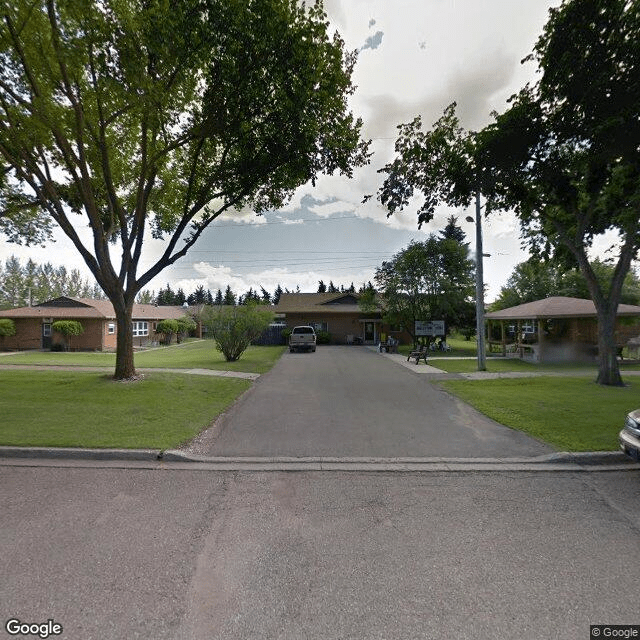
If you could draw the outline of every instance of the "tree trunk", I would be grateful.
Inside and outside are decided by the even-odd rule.
[[[598,375],[596,381],[598,384],[611,386],[624,386],[621,376],[617,359],[617,354],[615,336],[615,330],[617,310],[617,305],[613,309],[609,307],[603,310],[597,308],[598,318]]]
[[[132,305],[128,305],[121,307],[118,305],[114,305],[117,325],[117,337],[116,364],[114,376],[114,380],[125,380],[134,378],[136,374],[134,362],[132,322]]]

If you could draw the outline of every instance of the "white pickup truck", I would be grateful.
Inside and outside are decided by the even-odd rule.
[[[291,353],[297,350],[303,350],[315,352],[316,350],[316,336],[314,328],[310,326],[298,326],[293,328],[292,332],[289,339],[289,349]]]

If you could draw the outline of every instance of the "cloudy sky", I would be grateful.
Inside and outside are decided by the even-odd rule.
[[[364,137],[373,139],[371,165],[357,171],[351,181],[341,177],[322,177],[315,186],[303,185],[285,208],[258,217],[250,213],[220,217],[183,261],[162,272],[148,288],[156,290],[170,283],[173,289],[181,287],[188,293],[201,284],[213,291],[230,285],[238,294],[263,285],[270,292],[278,286],[315,292],[319,279],[347,286],[372,280],[375,267],[414,240],[443,228],[449,215],[456,215],[473,248],[474,226],[463,219],[474,211],[439,210],[433,222],[418,231],[414,208],[388,219],[385,211],[374,199],[361,205],[363,195],[377,192],[383,177],[376,171],[392,158],[397,125],[420,115],[427,126],[439,118],[446,106],[456,100],[463,126],[474,130],[489,122],[490,111],[504,109],[507,98],[536,75],[533,64],[520,64],[533,46],[546,21],[549,7],[558,5],[560,0],[482,0],[326,0],[325,4],[332,26],[340,32],[350,50],[360,50],[353,81],[358,87],[352,101],[352,110],[364,119]],[[484,265],[489,302],[499,293],[515,265],[528,257],[521,251],[517,225],[509,214],[488,219],[484,225],[484,251],[491,254]],[[44,249],[28,249],[0,242],[0,261],[11,255],[83,269],[82,261],[67,241],[59,235],[58,242]],[[148,267],[161,247],[149,241],[143,261]]]

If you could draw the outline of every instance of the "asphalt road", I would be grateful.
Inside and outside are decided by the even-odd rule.
[[[428,382],[425,376],[420,376],[369,349],[353,347],[322,346],[314,353],[285,353],[272,370],[260,378],[254,386],[228,413],[194,451],[203,455],[229,456],[448,457],[456,458],[533,456],[553,452],[551,447],[490,420],[464,403]]]
[[[10,617],[36,624],[51,618],[64,627],[61,639],[271,640],[556,639],[589,639],[589,624],[639,624],[637,559],[640,554],[640,473],[527,473],[373,474],[343,473],[240,473],[0,467],[0,637],[9,637],[3,626]]]

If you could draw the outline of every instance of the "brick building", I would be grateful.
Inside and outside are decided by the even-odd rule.
[[[116,317],[112,304],[106,300],[96,300],[63,296],[32,307],[18,308],[0,311],[0,318],[10,318],[15,324],[16,332],[15,336],[0,337],[0,349],[16,350],[47,349],[66,344],[64,337],[53,330],[51,325],[58,320],[74,320],[80,322],[84,330],[83,334],[72,338],[71,345],[72,350],[112,351],[116,349],[117,331]],[[146,305],[134,304],[132,319],[132,327],[134,346],[146,346],[157,340],[155,329],[158,322],[165,319],[178,319],[187,315],[188,309],[182,307]]]
[[[363,312],[358,304],[359,294],[347,292],[334,293],[283,293],[274,309],[277,318],[286,323],[289,328],[299,325],[312,325],[318,331],[329,331],[332,343],[345,344],[357,342],[371,345],[379,343],[382,336],[392,336],[399,340],[400,344],[408,344],[412,342],[411,336],[398,327],[393,327],[383,322],[381,309],[370,312]]]

